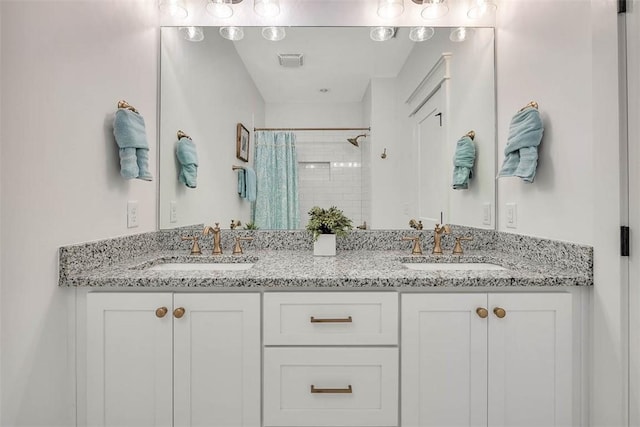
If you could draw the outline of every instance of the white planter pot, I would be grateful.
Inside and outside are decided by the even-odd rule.
[[[314,243],[314,256],[336,256],[336,238],[335,234],[320,234],[317,239]]]

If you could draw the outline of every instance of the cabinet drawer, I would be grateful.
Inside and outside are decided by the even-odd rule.
[[[374,293],[362,292],[339,292],[323,293],[318,292],[290,293],[264,293],[264,345],[396,345],[398,341],[398,295],[393,292],[378,292]]]
[[[266,348],[264,354],[264,426],[270,426],[396,426],[398,422],[398,348],[317,348]]]

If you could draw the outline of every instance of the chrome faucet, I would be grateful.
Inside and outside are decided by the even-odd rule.
[[[219,223],[215,223],[215,227],[207,226],[204,228],[203,233],[205,235],[213,234],[213,240],[214,246],[212,254],[215,255],[219,255],[223,253],[220,244],[220,230]]]
[[[451,230],[449,226],[447,225],[436,224],[434,231],[434,246],[431,254],[442,254],[441,239],[441,234],[450,234]]]

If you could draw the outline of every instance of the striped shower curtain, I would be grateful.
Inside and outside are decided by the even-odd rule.
[[[300,225],[298,194],[298,179],[297,158],[295,146],[295,134],[291,132],[257,131],[255,135],[255,148],[254,167],[257,179],[257,195],[253,213],[253,220],[256,226],[262,229],[298,229]]]

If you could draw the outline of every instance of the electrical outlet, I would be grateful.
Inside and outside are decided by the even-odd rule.
[[[484,203],[483,206],[483,224],[486,225],[491,225],[491,203]]]
[[[175,201],[171,201],[170,203],[169,222],[172,223],[176,223],[177,221],[177,202]]]
[[[138,227],[138,201],[128,201],[127,206],[127,228],[133,228]]]
[[[509,228],[517,228],[517,204],[515,203],[507,203],[506,206],[506,227]]]

